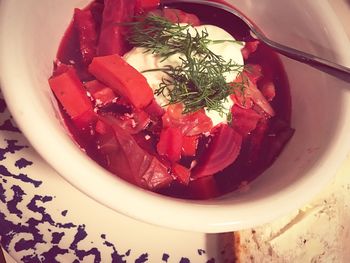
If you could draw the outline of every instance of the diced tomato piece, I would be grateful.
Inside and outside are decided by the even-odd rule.
[[[136,13],[142,13],[149,10],[156,9],[160,4],[160,0],[137,0],[136,5]]]
[[[267,100],[261,92],[257,87],[257,85],[250,80],[245,71],[243,71],[236,79],[234,83],[232,83],[233,88],[239,89],[241,90],[236,90],[233,95],[231,95],[232,100],[236,103],[238,103],[241,107],[246,108],[251,108],[253,105],[253,103],[257,105],[271,117],[275,115],[275,111]],[[240,89],[241,85],[245,85],[244,89]]]
[[[272,117],[275,115],[275,111],[267,100],[263,95],[260,90],[255,86],[257,85],[250,85],[248,89],[247,88],[248,97],[249,95],[256,105],[257,105],[263,110],[270,116]]]
[[[230,97],[234,103],[234,104],[238,104],[241,107],[245,109],[249,109],[253,107],[254,103],[252,99],[246,95],[245,91],[235,91]]]
[[[256,84],[259,79],[263,76],[262,71],[262,67],[260,65],[256,64],[247,64],[245,67],[244,72],[245,76],[247,76],[250,81],[254,84]]]
[[[158,154],[162,156],[166,156],[171,162],[175,162],[179,160],[180,160],[181,156],[182,142],[182,134],[180,128],[169,127],[168,128],[164,128],[161,132],[159,141],[157,145],[157,150]]]
[[[216,181],[214,177],[212,176],[208,176],[206,177],[202,177],[197,179],[190,182],[189,187],[189,191],[190,191],[193,198],[200,199],[208,199],[216,197],[220,195],[220,192]]]
[[[236,131],[244,137],[248,135],[252,131],[256,128],[257,124],[262,117],[261,115],[252,109],[244,109],[237,105],[234,105],[231,109],[232,116],[232,120],[231,124],[235,131]]]
[[[182,155],[185,156],[195,156],[196,154],[197,149],[198,145],[198,136],[183,136],[182,143]]]
[[[123,55],[127,51],[128,47],[126,40],[126,36],[130,27],[122,25],[122,23],[127,23],[133,20],[136,3],[136,0],[104,0],[104,6],[101,29],[98,45],[98,55],[101,56],[116,54]]]
[[[268,82],[264,83],[261,89],[261,91],[264,96],[268,101],[272,101],[274,98],[276,94],[276,90],[275,86],[273,82]]]
[[[191,136],[196,135],[203,133],[208,132],[212,129],[213,125],[212,120],[206,115],[204,110],[199,110],[195,112],[186,114],[182,114],[183,108],[183,104],[176,104],[168,106],[166,113],[162,117],[164,127],[179,127],[182,131],[183,135]]]
[[[183,113],[184,106],[183,108],[183,104],[179,103],[177,104],[173,104],[168,106],[165,114],[162,119],[163,119],[163,124],[165,127],[169,127],[173,125],[179,125],[183,116],[182,111]]]
[[[92,104],[84,88],[82,83],[79,79],[74,68],[70,68],[65,72],[60,75],[56,76],[49,79],[49,84],[52,90],[63,107],[72,120],[80,118],[87,124],[94,119],[95,115],[93,109]]]
[[[81,56],[84,63],[86,65],[90,64],[93,58],[96,54],[97,37],[96,28],[95,22],[90,10],[89,9],[81,10],[75,7],[74,12],[74,25],[78,33],[79,38],[80,50]]]
[[[251,53],[253,53],[257,50],[259,43],[259,41],[257,40],[255,41],[246,42],[245,46],[242,48],[241,52],[243,56],[244,59],[248,59],[248,57],[249,57]]]
[[[105,105],[112,102],[112,101],[118,97],[115,94],[112,89],[106,86],[97,80],[92,80],[85,83],[84,84],[84,85],[87,90],[95,100],[97,106],[104,105]]]
[[[177,180],[182,184],[187,185],[189,184],[190,178],[191,173],[190,170],[183,166],[177,163],[174,163],[172,167],[172,170],[175,175]]]
[[[128,99],[134,106],[135,108],[140,109],[145,107],[150,104],[154,97],[152,90],[148,84],[146,79],[143,75],[130,65],[121,57],[115,54],[115,55],[106,56],[102,57],[95,57],[92,62],[89,66],[89,72],[94,75],[97,79]]]
[[[203,133],[208,132],[212,129],[213,125],[213,123],[211,119],[206,115],[204,110],[199,110],[193,113],[185,114],[182,120],[182,130],[184,135],[191,136],[197,135]]]
[[[196,15],[184,12],[184,11],[178,9],[166,8],[164,8],[162,13],[163,17],[170,21],[170,22],[177,23],[184,23],[189,24],[193,26],[198,26],[201,24],[199,19]]]
[[[244,72],[243,72],[237,76],[234,82],[231,83],[232,88],[233,86],[234,91],[230,97],[233,100],[234,104],[237,104],[246,109],[253,108],[251,107],[255,104],[254,103],[250,96],[249,98],[249,93],[247,93],[247,88],[250,84],[248,79]]]
[[[222,125],[217,126],[213,134],[213,138],[205,152],[200,158],[197,165],[192,171],[193,178],[198,178],[213,175],[218,172],[222,170],[234,162],[238,156],[240,152],[242,141],[242,136],[229,126],[225,124],[220,124]]]

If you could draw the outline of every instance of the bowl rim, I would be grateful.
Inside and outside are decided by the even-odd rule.
[[[344,124],[338,132],[338,137],[331,150],[337,148],[337,156],[328,157],[323,165],[324,170],[328,171],[327,176],[319,177],[314,176],[305,178],[290,186],[282,193],[276,193],[258,200],[249,202],[249,208],[245,202],[235,204],[227,204],[209,200],[205,201],[180,200],[155,194],[130,184],[117,177],[113,176],[94,162],[87,159],[85,154],[72,141],[61,138],[53,144],[48,135],[46,139],[35,131],[45,130],[55,138],[61,134],[52,125],[48,126],[43,125],[48,118],[42,111],[38,116],[36,109],[42,110],[39,106],[35,109],[18,108],[18,104],[29,98],[23,95],[16,100],[12,99],[17,95],[11,86],[25,83],[26,77],[13,80],[12,68],[7,66],[10,58],[6,51],[11,43],[5,37],[0,35],[0,66],[2,91],[9,109],[21,130],[34,148],[63,178],[96,201],[118,212],[138,220],[165,227],[190,231],[213,233],[232,231],[248,228],[269,222],[302,206],[320,191],[335,175],[335,171],[329,171],[329,167],[338,167],[345,158],[349,150],[348,144],[344,143],[345,133],[350,127],[350,122],[343,118]],[[347,51],[350,42],[340,22],[327,1],[322,5],[313,4],[329,14],[328,21],[338,39],[336,49],[341,51],[342,63],[350,65],[350,55]],[[81,165],[61,166],[66,160],[65,156],[57,156],[54,151],[65,152],[66,148],[76,155],[76,161]],[[9,3],[9,0],[4,0],[0,9],[0,32],[6,32],[6,9],[4,3]],[[89,177],[89,182],[81,182],[81,169],[84,165],[92,173],[98,175],[99,181]],[[117,198],[128,196],[128,206],[109,198],[112,192],[118,192]],[[28,117],[42,118],[43,122],[39,125],[29,125]],[[318,187],[310,188],[308,192],[301,192],[301,185],[310,185],[316,181]],[[267,214],[265,206],[267,202],[273,207],[280,207]],[[344,104],[350,105],[350,93],[344,93]],[[100,189],[106,189],[102,192],[91,191],[91,187],[98,183]],[[350,106],[344,112],[343,116],[350,116]],[[285,205],[286,200],[294,200],[293,204]],[[48,150],[43,148],[42,144],[54,148]],[[210,215],[208,215],[208,207],[210,207]]]

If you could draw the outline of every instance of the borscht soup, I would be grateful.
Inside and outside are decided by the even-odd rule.
[[[169,196],[190,199],[207,199],[217,197],[244,187],[270,167],[293,135],[294,130],[291,126],[291,100],[287,78],[278,56],[266,46],[258,41],[247,37],[238,23],[231,23],[226,13],[212,12],[210,7],[193,7],[179,3],[174,7],[164,7],[156,0],[95,0],[83,9],[75,9],[71,24],[67,29],[59,48],[52,75],[48,81],[58,102],[67,127],[72,137],[86,154],[100,165],[117,176],[133,184],[148,190]]]

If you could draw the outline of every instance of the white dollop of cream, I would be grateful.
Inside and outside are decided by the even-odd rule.
[[[232,107],[234,103],[230,97],[226,98],[228,99],[222,101],[223,109],[221,113],[217,111],[213,110],[210,110],[210,111],[206,108],[205,107],[205,112],[208,117],[212,120],[213,124],[213,126],[215,126],[220,123],[226,122],[227,121],[226,116],[230,113],[231,107]]]
[[[153,91],[159,88],[163,78],[169,78],[167,74],[160,70],[150,71],[146,71],[148,70],[164,68],[164,67],[169,65],[173,67],[180,66],[182,63],[181,59],[181,54],[175,54],[166,59],[147,51],[145,48],[140,47],[136,47],[124,55],[125,61],[143,74]],[[208,44],[208,48],[214,53],[221,56],[226,62],[236,63],[238,65],[243,65],[244,63],[242,53],[241,54],[242,45],[236,42],[231,42],[236,40],[228,32],[221,28],[213,25],[203,25],[195,27],[188,27],[189,33],[193,36],[198,32],[206,31],[208,34],[208,39],[215,41],[216,40],[220,40],[220,42]],[[223,101],[224,110],[221,114],[217,111],[205,109],[207,116],[211,118],[214,126],[218,124],[226,121],[226,116],[233,105],[233,101],[229,97]],[[225,77],[227,83],[234,81],[239,71],[235,70],[234,71],[225,73],[224,77]],[[169,103],[165,95],[154,96],[158,104],[163,105]]]

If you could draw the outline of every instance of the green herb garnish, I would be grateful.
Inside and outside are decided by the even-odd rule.
[[[227,40],[209,40],[207,30],[200,31],[196,30],[191,34],[189,29],[190,25],[184,25],[177,23],[172,23],[160,16],[150,15],[139,21],[131,23],[131,34],[128,40],[132,45],[145,48],[147,52],[151,52],[165,59],[175,54],[181,54],[181,65],[174,67],[170,65],[159,69],[151,69],[146,71],[161,70],[167,74],[170,78],[163,78],[159,88],[155,91],[155,95],[163,95],[169,100],[169,104],[173,104],[181,102],[184,104],[184,113],[192,112],[205,107],[209,110],[214,110],[224,115],[225,109],[223,103],[227,98],[231,94],[238,90],[243,91],[244,83],[226,83],[224,74],[232,71],[241,72],[244,66],[231,61],[227,62],[221,56],[214,53],[208,48],[208,44],[221,43]],[[233,42],[241,43],[238,40]]]

